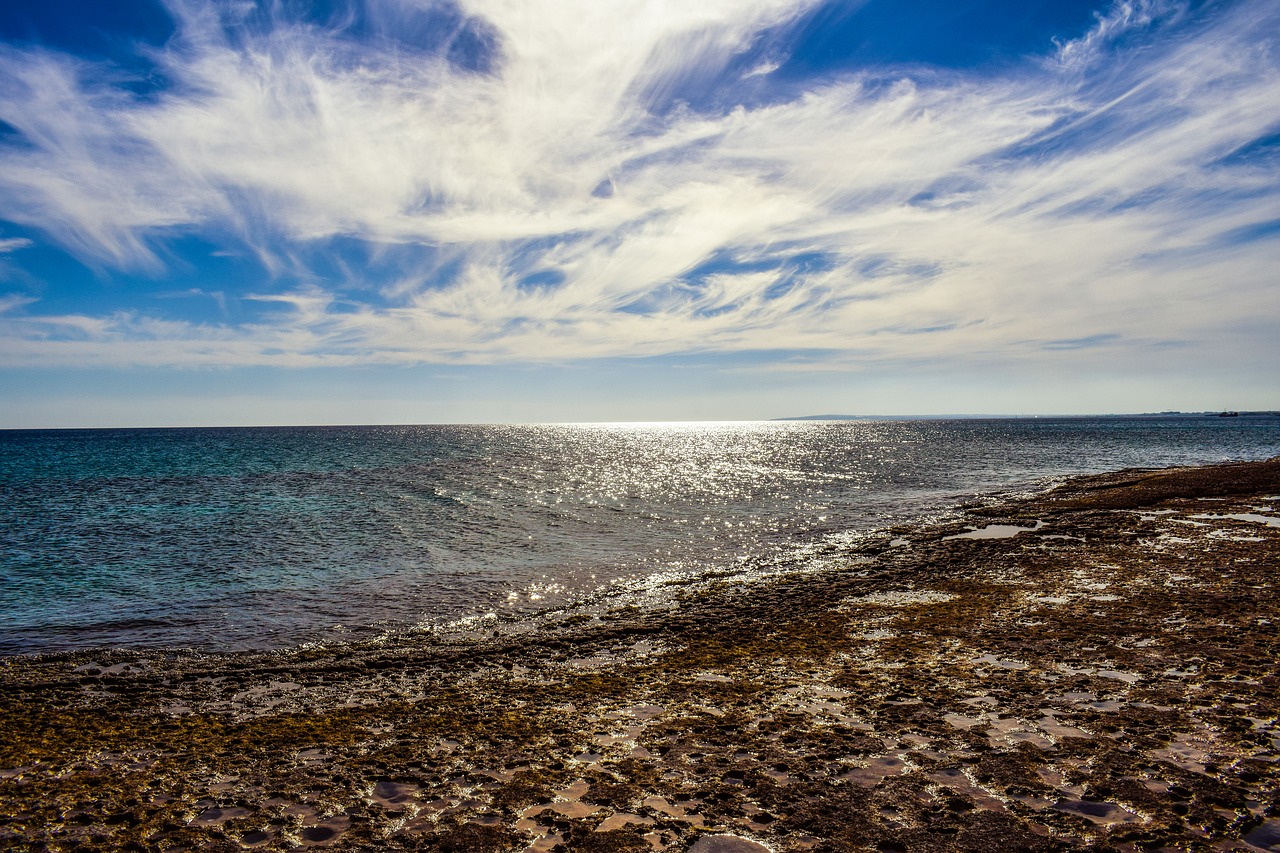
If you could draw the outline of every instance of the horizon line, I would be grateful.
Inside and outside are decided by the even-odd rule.
[[[462,421],[358,423],[254,423],[228,424],[171,424],[92,426],[28,426],[0,427],[0,432],[143,430],[244,429],[287,429],[459,426],[637,426],[806,422],[947,420],[991,420],[1107,418],[1214,417],[1229,416],[1252,417],[1280,416],[1280,410],[1167,410],[1158,412],[1027,413],[944,413],[922,414],[831,414],[729,419],[584,420],[578,421],[535,420],[525,421]]]

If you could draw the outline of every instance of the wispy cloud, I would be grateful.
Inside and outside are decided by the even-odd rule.
[[[1087,71],[1115,47],[1118,41],[1157,25],[1174,23],[1188,15],[1187,0],[1116,0],[1107,12],[1096,14],[1096,25],[1084,36],[1076,39],[1054,40],[1058,47],[1056,60],[1064,66]]]
[[[125,312],[101,317],[49,317],[29,305],[0,319],[0,360],[7,363],[288,364],[444,362],[479,363],[736,351],[820,351],[834,364],[892,359],[1045,358],[1056,352],[1157,351],[1170,340],[1209,340],[1245,329],[1260,311],[1279,316],[1274,239],[1244,242],[1237,235],[1279,218],[1276,160],[1234,155],[1278,128],[1280,4],[1269,1],[1224,6],[1207,18],[1160,0],[1116,3],[1079,39],[1061,42],[1053,55],[1001,74],[879,69],[734,105],[734,59],[808,10],[807,2],[559,3],[489,2],[461,6],[453,39],[423,50],[338,25],[236,18],[232,8],[174,2],[179,36],[151,58],[173,86],[147,99],[132,95],[114,71],[43,50],[0,51],[0,116],[21,134],[20,143],[0,145],[0,217],[39,229],[93,265],[159,271],[167,238],[197,232],[246,247],[279,274],[279,292],[226,294],[262,308],[250,323],[201,325]],[[305,274],[308,257],[347,237],[398,258],[394,283],[326,282]],[[688,92],[719,91],[714,108],[681,105]],[[778,70],[773,56],[749,66],[752,86]],[[408,3],[381,12],[415,15]]]

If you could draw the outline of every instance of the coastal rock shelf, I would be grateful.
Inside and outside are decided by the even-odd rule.
[[[20,850],[290,850],[595,851],[1280,850],[1280,604],[1280,460],[1257,463],[1082,478],[1037,499],[974,510],[964,523],[888,530],[851,550],[844,567],[748,585],[725,583],[674,590],[663,607],[621,609],[467,641],[419,635],[375,644],[265,654],[87,653],[0,661],[0,848]],[[991,527],[1009,535],[977,537],[962,534]]]

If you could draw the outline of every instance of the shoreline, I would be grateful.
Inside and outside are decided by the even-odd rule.
[[[665,606],[574,613],[550,626],[539,620],[493,637],[455,642],[425,633],[354,645],[248,653],[111,651],[71,652],[0,659],[0,841],[14,849],[220,849],[679,850],[718,835],[721,850],[861,850],[1280,849],[1280,606],[1274,601],[1280,534],[1280,517],[1280,458],[1267,461],[1077,477],[1036,498],[966,508],[967,518],[932,526],[890,528],[851,547],[841,566],[738,584],[722,580],[674,588]]]

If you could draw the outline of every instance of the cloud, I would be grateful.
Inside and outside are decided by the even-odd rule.
[[[4,238],[0,240],[0,254],[7,254],[22,249],[30,247],[35,244],[30,239],[24,238]]]
[[[1277,130],[1280,72],[1272,42],[1280,16],[1275,2],[1230,4],[1198,17],[1180,3],[1118,2],[1080,39],[1061,43],[1053,57],[1001,74],[881,69],[734,104],[743,73],[733,65],[759,38],[808,12],[807,2],[559,3],[537,10],[515,0],[455,6],[453,35],[417,48],[338,22],[237,18],[225,7],[174,2],[180,34],[150,57],[169,87],[147,99],[132,95],[117,71],[44,50],[0,51],[0,116],[22,135],[22,144],[0,143],[0,217],[39,229],[92,265],[162,272],[165,240],[196,232],[251,251],[278,277],[274,286],[226,296],[262,309],[239,325],[197,324],[126,311],[99,317],[41,316],[31,304],[4,316],[0,360],[9,364],[224,364],[486,363],[749,351],[818,352],[837,366],[897,360],[1087,357],[1165,357],[1169,340],[1215,341],[1249,327],[1246,318],[1280,310],[1273,279],[1274,241],[1231,238],[1276,219],[1276,161],[1235,155]],[[355,240],[397,268],[392,282],[323,279],[307,266],[337,239]],[[379,6],[407,31],[417,6]],[[712,107],[689,105],[689,93],[718,91]],[[756,63],[752,86],[769,77],[770,63]]]
[[[1106,14],[1095,14],[1096,24],[1088,33],[1077,39],[1056,42],[1058,49],[1055,60],[1064,67],[1087,71],[1107,51],[1111,50],[1124,38],[1157,25],[1173,23],[1188,15],[1188,3],[1183,0],[1115,0]]]
[[[34,298],[24,296],[17,294],[7,294],[0,297],[0,315],[29,304],[36,302]]]

